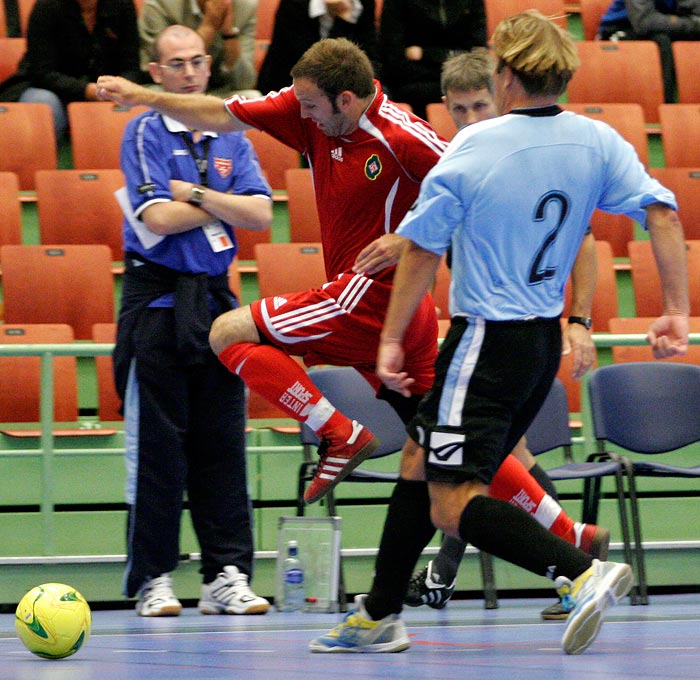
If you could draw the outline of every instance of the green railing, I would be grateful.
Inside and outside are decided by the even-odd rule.
[[[53,430],[54,394],[53,366],[55,357],[72,356],[76,358],[106,356],[111,355],[114,345],[110,343],[68,343],[66,344],[18,344],[0,345],[0,356],[10,357],[37,356],[41,358],[40,402],[40,437],[38,453],[42,458],[42,482],[41,509],[45,554],[52,554],[54,529],[53,522],[53,498],[52,491],[54,456],[55,451]],[[606,348],[617,346],[646,345],[646,336],[642,334],[632,334],[628,335],[595,333],[592,337],[597,348]],[[592,451],[593,443],[590,427],[590,419],[587,415],[588,403],[586,390],[582,388],[583,429],[582,443],[587,452]],[[700,333],[690,334],[691,344],[700,344]],[[61,453],[70,453],[74,451],[61,448]],[[75,453],[87,453],[84,449]],[[581,385],[585,385],[585,377]]]

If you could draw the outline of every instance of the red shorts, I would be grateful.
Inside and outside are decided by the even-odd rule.
[[[260,333],[273,345],[292,355],[301,356],[307,366],[325,364],[355,367],[377,390],[381,384],[375,373],[379,339],[392,289],[391,285],[351,273],[344,273],[321,288],[261,299],[250,305],[254,321]],[[427,293],[419,306],[404,337],[405,362],[404,368],[415,381],[411,389],[415,394],[423,394],[433,385],[434,363],[437,353],[437,319],[432,297]]]

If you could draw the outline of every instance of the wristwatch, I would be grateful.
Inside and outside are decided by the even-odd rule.
[[[569,324],[579,324],[584,326],[589,331],[592,327],[592,319],[589,317],[573,316],[569,316],[568,321]]]
[[[188,203],[192,205],[200,207],[204,198],[205,190],[201,187],[195,185],[192,187],[190,197]]]

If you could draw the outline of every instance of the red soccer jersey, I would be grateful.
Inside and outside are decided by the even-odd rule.
[[[421,181],[437,161],[447,145],[425,122],[396,106],[382,93],[380,84],[376,80],[377,95],[359,121],[359,128],[348,136],[327,137],[311,119],[301,117],[300,106],[291,87],[261,98],[249,100],[229,99],[225,104],[230,113],[247,124],[262,130],[303,154],[308,159],[313,175],[328,280],[351,269],[359,252],[372,241],[387,233],[394,231],[417,197]],[[379,279],[390,278],[395,270],[391,268],[373,277]]]

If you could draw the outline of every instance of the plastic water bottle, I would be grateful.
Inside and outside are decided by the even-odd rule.
[[[305,597],[304,574],[303,566],[298,554],[298,545],[296,540],[290,540],[287,544],[287,556],[284,561],[283,566],[283,599],[281,611],[303,611],[305,607]]]

